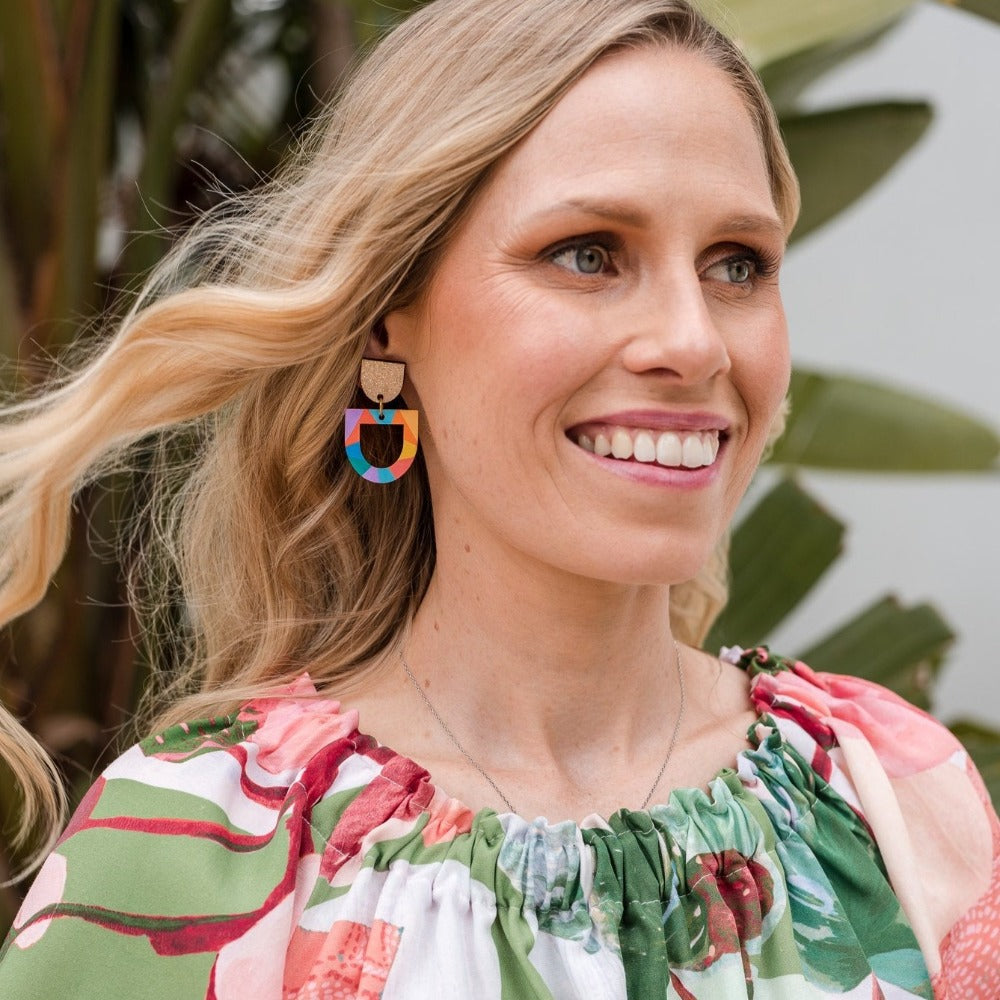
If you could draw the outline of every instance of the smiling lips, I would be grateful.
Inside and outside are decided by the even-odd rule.
[[[711,465],[715,462],[720,446],[720,433],[718,429],[703,431],[654,431],[620,427],[606,427],[592,436],[582,433],[575,437],[578,446],[601,457],[608,457],[620,460],[632,460],[642,463],[654,463],[663,467],[695,469]]]

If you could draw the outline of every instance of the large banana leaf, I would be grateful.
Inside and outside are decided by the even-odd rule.
[[[1000,24],[1000,0],[940,0],[946,5],[973,13]]]
[[[46,304],[44,317],[53,324],[49,342],[70,340],[76,334],[78,317],[98,307],[101,295],[95,281],[97,240],[101,211],[100,194],[102,183],[107,173],[113,123],[112,107],[117,65],[119,18],[114,4],[99,4],[94,7],[90,23],[86,24],[85,59],[77,80],[67,79],[66,85],[70,94],[67,104],[68,125],[64,138],[67,144],[61,167],[57,164],[52,170],[55,182],[54,277],[51,301]]]
[[[802,659],[816,669],[859,675],[889,687],[913,703],[926,709],[930,707],[929,692],[945,651],[954,639],[954,633],[933,607],[924,604],[905,608],[891,595],[877,601],[848,622],[800,654]]]
[[[852,204],[882,178],[922,136],[932,119],[932,109],[926,102],[880,102],[782,118],[781,126],[802,188],[802,211],[792,236],[793,241],[814,230]]]
[[[100,190],[106,173],[111,132],[111,112],[118,43],[119,15],[115,4],[53,6],[37,0],[14,0],[0,6],[0,61],[4,150],[4,219],[10,253],[5,281],[14,286],[21,308],[0,316],[5,346],[15,349],[26,327],[34,340],[51,344],[55,323],[62,323],[59,334],[76,327],[70,320],[87,314],[99,298],[94,269]]]
[[[759,71],[772,102],[782,111],[791,108],[804,89],[826,73],[876,45],[892,31],[899,19],[887,11],[885,19],[866,33],[848,32],[813,47],[795,50],[788,55],[761,66]],[[1000,22],[1000,0],[940,0],[944,5],[972,12],[995,22]],[[727,5],[737,11],[742,5],[734,0]]]
[[[11,243],[21,255],[33,261],[45,247],[53,207],[49,199],[39,197],[39,179],[49,180],[57,141],[57,120],[65,113],[59,67],[59,51],[61,43],[51,9],[32,0],[6,0],[0,7],[0,109],[2,120],[4,201],[12,233]],[[10,319],[0,317],[5,324]]]
[[[992,428],[948,406],[872,381],[844,376],[833,376],[798,370],[792,375],[792,414],[785,434],[774,448],[772,462],[821,468],[881,472],[933,472],[978,471],[994,468],[1000,449],[1000,438]]]
[[[737,40],[755,67],[761,69],[778,60],[834,40],[865,36],[896,19],[914,4],[915,0],[772,0],[727,0],[722,11],[716,0],[701,0],[695,5],[723,30]]]
[[[894,29],[896,22],[891,22],[865,35],[840,38],[804,51],[797,52],[769,64],[761,70],[761,77],[770,98],[780,114],[792,110],[804,90],[824,75],[850,59],[865,52],[877,44]]]
[[[978,767],[994,803],[1000,803],[1000,733],[973,721],[961,720],[951,725],[951,730],[969,752]]]
[[[734,531],[730,551],[731,579],[729,603],[713,627],[705,645],[710,649],[733,643],[749,646],[765,639],[773,628],[797,605],[841,553],[844,525],[827,512],[793,480],[784,478],[761,499]]]
[[[347,0],[353,15],[359,43],[363,47],[371,44],[388,28],[408,15],[428,0],[395,0],[389,5],[382,0]]]
[[[232,5],[226,0],[187,0],[170,47],[169,70],[162,81],[155,101],[151,102],[145,136],[144,156],[137,186],[142,195],[140,215],[135,224],[140,233],[129,242],[124,270],[128,276],[144,274],[155,263],[170,244],[166,232],[170,222],[173,188],[179,166],[175,148],[177,130],[185,116],[192,93],[226,46]]]

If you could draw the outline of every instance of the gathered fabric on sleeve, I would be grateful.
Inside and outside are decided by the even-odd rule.
[[[741,655],[757,715],[746,749],[704,789],[675,789],[666,803],[574,823],[471,810],[433,784],[427,770],[360,732],[357,714],[317,695],[308,677],[223,719],[177,726],[130,749],[96,781],[33,885],[0,954],[0,996],[204,1000],[712,1000],[811,998],[981,1000],[1000,997],[997,946],[997,819],[967,755],[942,726],[875,684],[820,673],[757,648]]]
[[[760,674],[753,686],[753,697],[758,710],[811,729],[813,738],[830,760],[835,760],[856,794],[858,809],[872,830],[892,884],[921,945],[938,1000],[983,1000],[1000,997],[1000,823],[978,772],[957,738],[934,718],[878,684],[850,676],[817,673],[801,662],[780,661],[785,669],[775,673],[771,654],[762,649],[747,653],[747,668]]]

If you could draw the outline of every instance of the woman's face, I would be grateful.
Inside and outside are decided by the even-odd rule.
[[[447,247],[425,294],[416,305],[386,317],[390,353],[408,362],[407,403],[421,411],[420,436],[430,479],[439,546],[453,542],[474,553],[489,548],[587,577],[624,583],[672,583],[692,578],[722,534],[754,472],[789,378],[786,325],[776,276],[786,237],[772,201],[762,148],[741,98],[723,73],[698,55],[664,46],[611,53],[592,67],[494,173]]]

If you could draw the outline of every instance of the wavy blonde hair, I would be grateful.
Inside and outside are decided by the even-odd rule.
[[[266,189],[195,226],[153,274],[144,292],[96,354],[73,375],[41,396],[5,409],[0,438],[0,620],[7,622],[39,602],[66,549],[71,504],[81,486],[119,466],[136,443],[154,441],[158,461],[153,499],[143,514],[144,594],[155,608],[174,608],[169,674],[157,724],[218,713],[309,670],[320,688],[341,687],[398,639],[424,594],[436,558],[429,495],[422,463],[392,486],[371,486],[345,462],[337,420],[355,396],[359,363],[372,329],[386,313],[413,301],[426,285],[437,255],[495,164],[529,133],[592,63],[613,48],[658,44],[696,51],[727,74],[742,95],[762,142],[775,205],[790,231],[798,210],[798,190],[771,107],[753,71],[733,45],[681,0],[435,0],[408,19],[373,51],[320,121],[294,162]],[[62,810],[61,790],[48,757],[9,713],[0,709],[0,750],[26,791],[21,836],[36,823],[54,831]],[[672,612],[679,638],[698,644],[726,599],[724,543],[697,579],[674,589]]]

